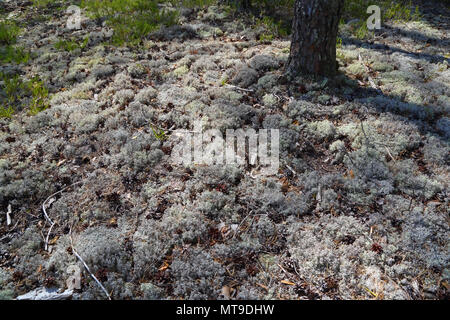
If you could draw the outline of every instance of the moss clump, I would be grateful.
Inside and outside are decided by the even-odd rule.
[[[184,65],[182,66],[181,66],[175,69],[173,72],[177,77],[180,77],[188,73],[189,71],[189,70],[188,66]]]
[[[308,123],[307,128],[310,134],[314,136],[319,139],[329,139],[333,138],[336,132],[335,126],[328,120],[322,120],[324,121],[320,121]]]
[[[347,71],[356,76],[362,77],[366,72],[366,69],[363,63],[362,63],[358,61],[354,63],[353,63],[347,67]]]
[[[148,300],[156,300],[163,299],[164,297],[164,290],[158,287],[151,283],[142,283],[140,286],[140,290],[143,294],[143,299]]]
[[[373,70],[381,72],[390,72],[394,70],[394,68],[393,64],[388,63],[380,61],[374,61],[371,66]]]
[[[273,108],[278,102],[277,98],[272,94],[266,94],[263,98],[263,100],[264,106]]]

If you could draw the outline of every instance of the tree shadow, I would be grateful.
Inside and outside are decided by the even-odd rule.
[[[445,61],[450,63],[450,59],[443,56],[424,53],[416,53],[412,52],[396,47],[384,44],[377,43],[364,41],[359,39],[347,37],[342,37],[343,43],[345,45],[352,44],[357,46],[361,48],[364,48],[372,50],[380,51],[386,54],[391,54],[396,52],[404,54],[408,56],[416,58],[425,60],[431,63],[441,63]]]
[[[438,0],[414,0],[412,3],[417,6],[422,14],[422,19],[426,21],[429,24],[438,29],[443,29],[447,30],[450,29],[450,24],[447,20],[444,25],[438,24],[436,17],[441,15],[442,16],[450,17],[450,1],[447,0],[447,3],[443,3],[446,1]]]
[[[442,46],[449,46],[450,44],[450,38],[441,39],[423,34],[423,33],[412,30],[407,30],[399,28],[394,26],[388,25],[384,25],[384,29],[405,37],[407,37],[417,41],[421,41],[428,44],[438,45],[438,44]]]
[[[369,107],[373,108],[380,114],[385,113],[389,113],[400,116],[406,121],[414,123],[422,135],[430,134],[446,144],[449,144],[450,138],[448,135],[449,129],[444,127],[443,132],[436,129],[436,122],[443,117],[449,117],[450,110],[450,106],[441,106],[430,104],[430,105],[407,102],[403,100],[398,96],[384,92],[379,88],[374,88],[370,86],[365,87],[360,85],[356,81],[345,74],[341,72],[340,76],[351,82],[357,87],[355,100],[361,102]],[[450,65],[450,58],[441,55],[419,52],[411,52],[395,46],[368,40],[366,41],[355,38],[346,37],[342,37],[343,45],[354,45],[360,48],[364,48],[382,53],[384,55],[390,55],[394,53],[399,53],[405,56],[424,61],[433,64],[446,62]],[[423,13],[422,18],[433,27],[441,30],[443,26],[438,24],[433,15],[444,15],[450,12],[450,5],[441,3],[441,1],[417,0],[412,3],[418,6],[420,11]],[[428,44],[442,47],[446,47],[450,45],[450,39],[446,38],[442,39],[432,37],[415,30],[406,30],[390,25],[385,25],[384,29],[395,35],[395,34],[415,40],[418,43]],[[409,82],[408,84],[420,91],[426,91],[428,87],[420,87],[420,83]],[[438,85],[448,86],[448,84],[443,83]],[[447,121],[444,125],[449,126]]]
[[[436,127],[437,122],[444,117],[448,117],[450,112],[450,106],[428,105],[408,102],[404,101],[398,96],[383,92],[381,88],[373,88],[368,83],[364,86],[356,79],[341,71],[333,78],[329,79],[329,89],[324,89],[324,93],[336,96],[341,99],[339,104],[348,103],[355,103],[362,107],[354,112],[361,122],[365,121],[369,115],[364,113],[368,110],[371,115],[376,114],[380,116],[383,114],[390,114],[396,116],[396,121],[404,122],[412,124],[416,127],[419,133],[426,138],[426,136],[433,136],[442,142],[446,145],[450,145],[450,138],[448,129],[441,130]],[[294,92],[298,87],[297,83],[289,82],[288,87],[288,92]],[[349,85],[355,89],[351,94],[343,94],[343,89]],[[303,95],[295,98],[299,100],[311,102],[309,95]],[[315,78],[315,81],[322,82],[324,78]],[[447,126],[448,122],[443,124]]]

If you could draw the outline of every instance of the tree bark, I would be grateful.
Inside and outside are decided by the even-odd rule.
[[[310,74],[327,76],[331,76],[335,74],[337,70],[336,53],[336,42],[340,18],[342,13],[344,0],[296,0],[295,5],[295,15],[293,23],[291,49],[286,69],[286,73],[291,76],[295,76],[299,74]]]

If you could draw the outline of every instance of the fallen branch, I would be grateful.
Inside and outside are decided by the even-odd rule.
[[[12,223],[11,220],[11,216],[10,216],[12,212],[11,205],[10,203],[7,208],[6,219],[7,217],[7,226],[8,226]]]
[[[73,294],[73,290],[68,289],[63,292],[60,293],[56,290],[49,289],[47,288],[41,287],[22,295],[18,296],[15,300],[65,300],[71,298]]]
[[[297,172],[291,167],[288,165],[286,161],[283,161],[283,162],[288,169],[292,172],[294,176],[299,176]]]
[[[253,93],[254,91],[255,90],[249,89],[247,89],[236,86],[235,85],[227,84],[228,87],[234,88],[241,91]]]

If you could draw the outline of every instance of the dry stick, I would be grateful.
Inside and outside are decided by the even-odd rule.
[[[80,181],[65,187],[59,191],[51,195],[43,202],[42,207],[43,212],[46,219],[49,222],[50,226],[49,230],[45,239],[45,250],[48,251],[48,243],[50,234],[52,229],[56,223],[57,222],[53,222],[48,215],[46,209],[46,203],[52,198],[56,195],[77,184],[81,183],[81,181]]]
[[[292,168],[288,165],[286,161],[283,161],[283,162],[288,169],[296,176],[299,176],[297,172]]]
[[[242,88],[234,85],[228,84],[226,85],[229,87],[231,87],[241,91],[253,93],[254,91],[254,90]]]
[[[11,205],[10,203],[7,208],[6,219],[7,217],[7,226],[8,226],[12,223],[11,220],[11,216],[10,216],[12,212]]]
[[[70,232],[69,232],[71,244],[71,247],[72,251],[75,255],[80,261],[84,266],[86,270],[89,274],[94,280],[102,290],[105,294],[107,296],[108,300],[112,300],[109,294],[105,288],[101,283],[90,270],[88,266],[75,249],[73,245],[72,230],[72,228],[70,228]]]
[[[386,145],[385,148],[388,154],[393,161],[396,162],[395,158],[393,157],[388,147]]]

